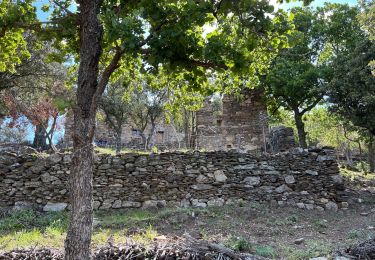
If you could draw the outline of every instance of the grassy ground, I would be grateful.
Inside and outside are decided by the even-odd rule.
[[[128,210],[96,211],[95,216],[95,225],[93,239],[93,246],[97,247],[106,243],[123,244],[130,239],[146,245],[155,239],[155,237],[163,235],[167,237],[180,236],[187,232],[194,237],[221,244],[236,250],[250,252],[276,259],[306,259],[327,254],[335,249],[349,245],[374,235],[375,213],[371,213],[371,209],[375,207],[373,203],[363,203],[345,211],[330,212],[307,211],[291,208],[272,208],[266,205],[251,203],[253,204],[238,205],[200,209],[164,209],[156,211],[140,210]],[[0,218],[0,251],[6,251],[16,248],[45,247],[62,249],[67,227],[67,213],[45,213],[29,210],[11,213]],[[296,240],[303,238],[302,242],[296,245]],[[361,216],[361,212],[368,212],[367,216]]]

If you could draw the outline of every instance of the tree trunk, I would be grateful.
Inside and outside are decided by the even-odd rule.
[[[77,86],[76,103],[74,110],[73,147],[73,155],[71,169],[69,176],[71,212],[70,215],[70,222],[65,243],[65,260],[82,259],[91,259],[90,249],[92,230],[92,179],[94,158],[93,153],[93,140],[95,128],[95,117],[97,106],[96,100],[98,93],[98,66],[101,53],[101,47],[102,29],[98,18],[98,14],[100,9],[101,0],[79,0],[79,19],[80,27],[79,31],[80,43],[80,61]]]
[[[147,149],[151,149],[152,147],[151,148],[152,143],[152,139],[155,131],[156,126],[154,121],[152,119],[151,122],[151,129],[147,139]]]
[[[294,109],[294,117],[298,134],[298,136],[300,147],[305,148],[307,148],[306,137],[306,133],[304,129],[304,124],[302,119],[302,115],[299,113],[298,108],[296,109]]]
[[[189,117],[188,112],[185,108],[184,111],[184,131],[185,135],[184,137],[186,148],[187,149],[191,148],[190,147],[190,134],[189,121]]]
[[[374,141],[370,141],[368,144],[368,161],[370,168],[370,172],[373,173],[375,172],[375,148]]]
[[[37,149],[43,150],[47,150],[48,148],[48,146],[46,142],[46,135],[45,128],[43,125],[39,124],[35,126],[35,133],[33,143],[33,147]]]
[[[147,148],[147,139],[143,131],[141,134],[140,133],[142,139],[144,151],[145,150],[146,152]]]
[[[116,131],[116,154],[120,154],[121,153],[122,145],[122,128],[118,129]]]

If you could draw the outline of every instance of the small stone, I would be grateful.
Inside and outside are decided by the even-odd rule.
[[[303,203],[296,203],[297,207],[301,209],[304,209],[305,208],[305,204]]]
[[[243,181],[249,185],[254,186],[256,186],[260,184],[260,177],[246,177]]]
[[[142,207],[146,209],[151,209],[162,208],[166,206],[166,201],[164,200],[159,200],[161,201],[155,200],[150,200],[143,202]]]
[[[347,202],[341,202],[341,207],[344,208],[348,208],[349,207],[349,203]]]
[[[294,244],[298,244],[296,245],[302,244],[305,240],[305,238],[299,238],[295,240],[294,239]]]
[[[331,178],[335,184],[342,184],[343,182],[343,177],[339,174],[331,176]]]
[[[201,183],[206,183],[208,179],[207,177],[201,174],[196,178],[197,183],[203,184]]]
[[[218,182],[225,182],[227,179],[227,177],[222,170],[216,170],[214,173],[214,177],[217,183]]]
[[[312,204],[305,204],[305,208],[308,210],[313,210],[314,209],[314,205]]]
[[[320,206],[316,206],[316,209],[319,211],[324,211],[324,208]]]
[[[294,176],[290,175],[286,175],[284,179],[287,184],[291,184],[295,183],[295,179]]]
[[[43,211],[49,212],[50,211],[62,211],[66,209],[67,205],[67,203],[55,203],[49,202],[43,207]]]
[[[225,201],[223,200],[225,199],[219,198],[215,199],[213,199],[208,201],[207,204],[209,206],[223,206]]]
[[[139,208],[143,205],[139,202],[129,201],[123,201],[122,203],[122,207],[127,208]]]
[[[58,154],[53,154],[49,156],[48,159],[51,163],[56,164],[62,160],[62,156],[61,156]]]
[[[93,209],[96,209],[94,210],[99,209],[100,205],[101,205],[100,201],[94,201],[93,204]]]
[[[112,208],[118,209],[116,208],[121,208],[122,204],[121,200],[117,200],[113,202],[115,203],[112,204]]]
[[[328,260],[328,258],[326,257],[317,257],[313,258],[308,259],[310,260]]]
[[[317,171],[307,170],[306,169],[305,173],[313,176],[318,176],[318,172]]]
[[[363,216],[368,216],[369,214],[369,212],[361,212],[360,215]]]
[[[283,193],[287,191],[291,191],[291,189],[286,185],[284,184],[280,186],[275,189],[275,192],[279,193]]]
[[[327,210],[337,211],[338,209],[338,208],[337,204],[331,201],[329,201],[329,202],[325,204],[326,211]]]
[[[191,187],[192,189],[200,191],[201,190],[209,190],[213,188],[213,186],[208,184],[195,184],[197,185],[192,185]]]
[[[183,199],[182,201],[181,199],[180,206],[180,207],[185,208],[187,208],[191,206],[191,205],[189,200]]]
[[[203,208],[207,207],[207,204],[204,202],[202,202],[198,201],[200,200],[195,199],[191,200],[191,202],[193,207]]]
[[[32,208],[33,206],[33,204],[29,202],[23,201],[17,201],[19,202],[15,202],[14,207],[12,209],[15,211],[19,211]]]

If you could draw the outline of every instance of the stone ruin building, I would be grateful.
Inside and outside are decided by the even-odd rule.
[[[183,134],[177,132],[175,128],[171,125],[161,123],[157,123],[155,131],[151,143],[159,148],[168,148],[172,147],[179,148],[181,145],[183,138]],[[97,146],[104,147],[111,147],[115,145],[116,136],[114,131],[104,122],[100,120],[97,120],[96,130],[95,131],[94,142]],[[143,149],[142,139],[140,130],[135,128],[129,124],[125,124],[122,129],[122,146],[131,149]],[[64,142],[66,146],[72,146],[72,138],[71,136],[73,124],[73,120],[71,117],[67,117],[65,124]],[[143,133],[148,136],[151,130],[148,126]]]
[[[214,113],[214,107],[211,99],[207,98],[203,108],[196,112],[196,121],[194,137],[195,149],[211,151],[218,150],[231,150],[261,152],[259,151],[276,152],[283,151],[296,146],[293,135],[293,130],[285,127],[280,127],[269,129],[266,104],[261,90],[245,92],[240,98],[233,95],[225,95],[222,100],[222,109],[221,113]],[[161,149],[176,149],[185,147],[184,137],[184,133],[179,132],[171,125],[159,123],[153,137],[152,144]],[[142,149],[143,147],[140,131],[128,124],[123,127],[122,134],[122,145],[127,148],[134,149]],[[95,136],[95,144],[99,146],[114,146],[115,142],[115,133],[103,121],[98,121]],[[72,146],[71,134],[71,130],[73,123],[71,118],[66,118],[64,142],[67,146]],[[149,134],[150,128],[145,129],[146,136]]]
[[[262,91],[253,91],[243,95],[242,99],[228,95],[224,96],[222,101],[223,105],[222,114],[218,115],[212,114],[213,109],[211,101],[207,99],[204,108],[197,112],[197,147],[201,149],[212,150],[229,150],[233,149],[246,151],[265,150],[267,142],[268,130],[267,110],[265,102],[262,97]]]

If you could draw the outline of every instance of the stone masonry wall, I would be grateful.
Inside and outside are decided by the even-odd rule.
[[[177,133],[173,126],[167,124],[159,123],[156,126],[152,141],[153,146],[160,147],[174,148],[179,147],[179,143],[181,143],[183,139],[183,134]],[[102,146],[115,146],[116,135],[114,131],[104,122],[100,120],[96,120],[96,126],[94,140],[97,145]],[[127,148],[136,149],[143,149],[142,139],[139,133],[132,131],[136,129],[129,124],[125,124],[122,128],[122,146]],[[71,116],[66,118],[64,126],[65,127],[64,138],[64,142],[66,146],[72,146],[73,144],[72,136],[73,128],[73,119]],[[151,126],[148,126],[145,130],[145,135],[148,136],[151,130]]]
[[[234,149],[244,151],[255,151],[264,150],[264,148],[268,134],[268,125],[266,105],[262,97],[262,91],[254,91],[244,94],[244,100],[240,101],[235,96],[227,95],[223,96],[223,115],[216,117],[212,111],[212,106],[208,99],[205,103],[205,105],[201,110],[197,111],[197,115],[198,147],[208,150],[229,150]]]
[[[208,205],[222,205],[226,203],[233,203],[238,200],[264,202],[269,202],[277,205],[291,205],[308,209],[337,209],[337,203],[341,201],[340,192],[343,188],[342,180],[336,163],[331,155],[326,151],[312,152],[298,151],[273,155],[266,155],[256,156],[246,153],[216,151],[218,152],[166,153],[146,155],[138,154],[127,154],[115,156],[107,155],[97,155],[94,176],[94,208],[99,209],[137,207],[156,207],[168,205],[204,207]],[[66,206],[69,194],[67,183],[71,154],[56,154],[43,158],[33,155],[19,155],[9,152],[0,152],[0,206],[8,206],[19,205],[23,203],[33,203],[43,207],[56,203],[60,203]]]

